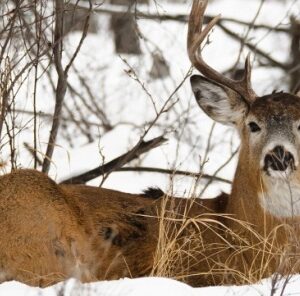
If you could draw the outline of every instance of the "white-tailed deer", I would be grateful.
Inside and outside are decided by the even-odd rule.
[[[298,256],[298,227],[300,211],[300,175],[299,171],[300,131],[300,97],[285,93],[275,93],[261,97],[256,96],[250,85],[250,62],[247,58],[244,79],[236,81],[226,78],[211,68],[203,61],[199,48],[212,26],[218,21],[217,17],[202,31],[202,23],[207,1],[194,0],[189,23],[188,47],[189,57],[196,68],[206,76],[192,76],[191,82],[198,104],[214,120],[227,124],[234,124],[239,131],[241,139],[239,160],[230,197],[223,195],[211,200],[191,200],[168,197],[158,190],[150,190],[142,195],[134,195],[110,190],[79,185],[58,185],[42,173],[31,170],[18,170],[0,177],[0,238],[0,271],[1,281],[14,279],[33,285],[47,286],[70,277],[76,277],[84,282],[125,277],[136,277],[150,274],[167,275],[183,280],[193,285],[234,284],[256,281],[275,272],[287,273],[299,271]]]
[[[201,55],[200,46],[210,30],[218,20],[219,16],[214,19],[202,31],[202,19],[208,1],[194,0],[189,22],[188,43],[188,54],[192,63],[204,76],[191,76],[191,83],[197,102],[204,112],[213,119],[224,124],[230,124],[235,126],[239,133],[241,141],[238,163],[233,183],[232,190],[226,209],[226,213],[237,219],[251,224],[254,231],[251,235],[239,224],[232,220],[227,220],[226,225],[235,233],[250,242],[249,249],[241,252],[245,254],[241,258],[245,265],[244,270],[241,266],[237,268],[229,263],[231,267],[254,279],[276,271],[285,273],[299,270],[299,233],[300,211],[300,170],[299,166],[300,150],[300,96],[282,92],[265,95],[261,97],[257,96],[251,86],[251,69],[249,55],[246,60],[243,79],[239,80],[232,80],[222,75],[205,63]]]

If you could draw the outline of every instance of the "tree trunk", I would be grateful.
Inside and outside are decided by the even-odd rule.
[[[111,28],[114,34],[115,45],[115,49],[117,53],[122,54],[137,54],[137,55],[141,54],[140,44],[139,39],[138,32],[134,15],[129,12],[131,7],[137,3],[142,3],[147,4],[149,0],[138,0],[138,2],[131,0],[111,0],[111,3],[117,5],[121,5],[129,11],[121,15],[112,15],[111,20]]]
[[[88,8],[81,7],[77,5],[75,5],[71,3],[67,3],[65,6],[64,21],[64,34],[68,34],[69,32],[76,31],[83,31],[84,26],[87,15],[91,13],[90,12]],[[96,16],[92,15],[90,17],[90,21],[88,31],[90,33],[97,33],[98,27]]]
[[[292,37],[291,46],[291,53],[292,57],[291,68],[290,78],[291,76],[290,83],[290,88],[291,92],[295,93],[299,91],[300,91],[300,21],[293,17],[291,17],[291,39]]]

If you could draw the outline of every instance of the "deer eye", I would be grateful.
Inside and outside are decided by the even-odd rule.
[[[248,125],[250,129],[251,132],[254,133],[258,132],[262,129],[258,126],[259,125],[254,122],[250,122]]]

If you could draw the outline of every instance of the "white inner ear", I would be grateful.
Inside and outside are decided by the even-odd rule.
[[[205,80],[200,80],[196,85],[192,85],[192,88],[196,96],[197,101],[201,108],[213,119],[222,123],[226,124],[230,124],[238,122],[241,118],[244,112],[243,104],[234,92],[226,89],[210,82]]]
[[[296,94],[296,96],[300,97],[300,89]]]

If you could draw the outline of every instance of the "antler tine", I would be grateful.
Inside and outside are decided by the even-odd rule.
[[[243,78],[240,81],[242,86],[246,91],[247,94],[248,92],[250,102],[252,102],[256,99],[257,95],[256,94],[252,88],[251,83],[251,74],[252,70],[250,58],[250,53],[248,53],[248,54],[245,61],[245,65]],[[237,82],[239,82],[238,80]]]
[[[192,8],[190,14],[188,29],[188,42],[187,40],[188,53],[191,63],[204,75],[208,78],[235,91],[241,95],[248,103],[252,103],[256,99],[256,95],[251,86],[251,70],[250,55],[248,55],[245,62],[245,66],[244,75],[241,80],[234,80],[226,77],[209,66],[203,59],[201,53],[201,45],[203,41],[210,31],[219,20],[221,15],[219,15],[212,19],[206,27],[202,30],[204,14],[208,1],[206,0],[193,0]]]

